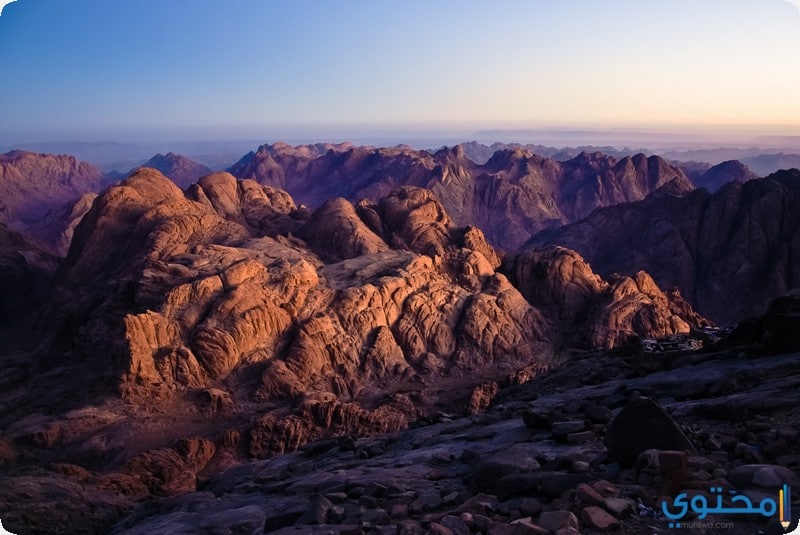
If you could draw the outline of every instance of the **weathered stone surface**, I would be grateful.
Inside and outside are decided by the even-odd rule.
[[[546,535],[550,533],[550,531],[534,523],[531,518],[523,518],[512,521],[510,524],[513,528],[513,535]]]
[[[495,382],[488,382],[477,386],[473,389],[468,400],[466,410],[466,414],[476,414],[486,409],[497,394],[499,390],[499,385]]]
[[[551,426],[551,430],[554,435],[565,436],[571,433],[575,433],[583,431],[586,428],[584,420],[570,420],[568,421],[553,422]]]
[[[615,498],[612,497],[603,499],[602,506],[610,513],[618,519],[624,519],[636,513],[636,503],[631,500],[623,498]]]
[[[20,348],[0,354],[0,462],[3,472],[0,501],[12,532],[43,531],[48,522],[59,532],[78,525],[97,532],[291,532],[314,495],[333,503],[308,531],[376,532],[419,532],[433,522],[448,530],[495,531],[535,530],[542,509],[580,512],[590,488],[603,495],[602,505],[632,533],[659,527],[646,508],[671,489],[734,488],[725,478],[742,463],[768,462],[794,470],[800,394],[792,382],[800,363],[799,355],[766,356],[761,348],[665,356],[637,352],[633,343],[617,353],[564,349],[581,332],[617,337],[638,325],[662,326],[668,314],[691,321],[692,313],[674,294],[660,292],[644,274],[600,280],[601,293],[582,296],[569,281],[592,281],[592,272],[567,250],[539,259],[548,287],[527,289],[588,302],[572,320],[553,302],[534,307],[497,268],[503,253],[493,250],[476,228],[459,228],[435,194],[410,187],[389,190],[354,207],[341,200],[315,212],[297,205],[285,192],[223,173],[206,176],[182,192],[153,169],[142,169],[97,197],[75,231],[71,252],[64,260],[29,326],[38,332],[31,340],[0,322],[0,338]],[[637,472],[603,455],[601,441],[611,411],[641,401],[640,394],[659,400],[697,443],[714,446],[687,459],[685,453],[657,450]],[[554,444],[552,433],[566,420],[587,426]],[[35,265],[38,252],[21,242],[22,267]],[[500,497],[474,495],[479,474]],[[643,515],[627,515],[634,500],[641,499]],[[786,321],[797,311],[785,302],[779,310]],[[48,502],[54,498],[76,510],[62,511]],[[489,476],[480,475],[480,461],[494,468]],[[750,477],[763,484],[782,475]],[[763,345],[777,330],[753,339]],[[619,482],[619,489],[601,482],[602,476]],[[750,482],[755,493],[775,492]],[[448,179],[464,178],[452,167]],[[135,506],[135,513],[112,526]]]
[[[185,440],[179,440],[170,448],[146,452],[128,461],[121,471],[139,478],[148,488],[152,493],[162,495],[174,495],[195,490],[197,473],[204,468],[215,453],[215,446],[209,441],[197,438]]]
[[[300,234],[322,259],[336,261],[352,258],[366,254],[372,254],[385,251],[389,249],[386,243],[360,220],[353,205],[344,199],[338,198],[327,202],[314,212],[309,220],[300,230]]]
[[[295,525],[298,526],[325,524],[327,520],[329,511],[330,511],[334,504],[329,500],[323,496],[318,495],[311,498],[307,509],[296,521]]]
[[[588,484],[582,483],[576,487],[576,497],[582,501],[585,505],[602,505],[604,502],[604,497]]]
[[[678,294],[662,292],[647,273],[640,271],[632,277],[615,277],[607,281],[595,274],[585,260],[576,252],[562,247],[551,247],[547,249],[532,249],[508,256],[504,261],[502,270],[532,305],[548,312],[549,316],[556,319],[570,342],[610,348],[624,344],[632,337],[650,338],[690,332],[691,327],[707,326],[706,321],[691,310]],[[568,333],[581,333],[577,337]]]
[[[447,528],[455,535],[470,535],[470,529],[468,525],[460,518],[452,515],[446,515],[438,522],[443,526]]]
[[[267,416],[250,433],[250,454],[256,457],[293,450],[308,440],[333,434],[386,432],[404,428],[425,405],[400,394],[366,409],[357,398],[370,399],[370,389],[413,376],[442,377],[449,367],[471,374],[494,362],[504,367],[539,361],[546,342],[542,317],[495,268],[499,260],[475,228],[463,232],[453,225],[437,198],[428,191],[408,187],[390,194],[376,205],[361,204],[358,210],[378,217],[377,235],[346,200],[333,201],[311,216],[300,210],[286,193],[223,173],[207,175],[184,193],[153,169],[143,168],[99,197],[75,237],[73,251],[65,264],[60,296],[48,311],[54,322],[84,324],[84,334],[74,348],[90,364],[97,354],[113,354],[114,372],[125,377],[119,388],[129,400],[140,400],[208,387],[236,372],[260,366],[261,380],[252,396],[258,402],[295,404],[293,413]],[[469,411],[484,410],[497,387],[491,380],[473,396]],[[120,279],[133,281],[125,292],[114,292]],[[303,242],[287,235],[301,235],[309,241]],[[301,403],[299,399],[311,390],[315,392]],[[464,249],[469,243],[479,250]]]
[[[664,521],[648,515],[647,503],[658,503],[668,483],[660,471],[688,466],[692,470],[711,470],[713,465],[727,473],[736,469],[738,461],[719,451],[687,456],[681,451],[648,450],[650,463],[638,473],[603,457],[600,443],[556,444],[544,433],[531,434],[518,418],[508,416],[509,407],[530,407],[526,389],[540,393],[534,404],[564,418],[580,417],[589,398],[609,405],[618,392],[619,382],[584,386],[579,379],[589,360],[601,366],[639,366],[640,356],[597,355],[565,364],[565,369],[534,378],[531,382],[500,393],[496,404],[479,416],[442,418],[433,423],[374,438],[361,438],[343,450],[338,439],[312,456],[304,452],[283,454],[228,470],[204,482],[203,490],[142,504],[119,525],[101,524],[83,499],[67,501],[85,513],[68,516],[118,533],[177,532],[196,532],[210,529],[210,519],[227,529],[265,529],[282,533],[295,532],[294,522],[309,509],[309,498],[319,494],[339,503],[329,509],[325,523],[306,530],[384,532],[400,524],[411,533],[424,533],[422,526],[436,523],[452,531],[444,517],[453,516],[473,531],[506,533],[537,532],[542,509],[578,513],[582,528],[562,527],[550,532],[568,535],[605,529],[602,514],[588,520],[580,515],[589,487],[603,497],[601,508],[620,523],[620,530],[635,533],[659,530]],[[507,475],[498,482],[525,481],[525,490],[504,495],[502,502],[492,495],[470,495],[476,490],[469,466],[461,462],[460,450],[467,449],[486,459],[503,453],[515,459],[531,454],[546,467],[528,473]],[[698,373],[759,370],[763,373],[754,387],[742,386],[742,391],[721,395],[723,399],[737,399],[753,387],[760,396],[771,397],[776,385],[785,385],[785,374],[800,366],[800,357],[793,355],[732,360],[723,354],[698,363],[696,354],[684,357]],[[703,421],[718,437],[730,433],[750,441],[777,441],[798,415],[790,409],[766,418],[749,417],[741,423],[692,417],[693,400],[672,402],[676,417],[688,419],[698,440],[703,441],[709,431],[694,426]],[[111,489],[125,491],[130,508],[151,492],[138,476],[126,474],[97,474],[74,465],[60,464],[55,475],[81,488],[92,488],[98,499]],[[12,496],[26,508],[52,520],[66,521],[50,508],[31,505],[46,502],[47,480],[41,471],[34,476],[4,477],[0,500]],[[39,436],[39,444],[66,445],[65,436],[79,436],[64,422],[53,422],[43,416],[11,427],[7,435],[26,454],[23,441]],[[656,395],[672,391],[662,378],[676,374],[670,369],[627,379],[626,388]],[[713,486],[736,490],[729,481],[707,481],[699,489],[680,487],[693,495]],[[752,485],[747,491],[756,499],[774,495],[774,489]],[[436,480],[428,479],[433,457],[442,458]],[[743,517],[739,523],[754,533],[764,525]],[[36,525],[11,514],[9,528]],[[392,512],[406,520],[393,519],[388,512],[391,505],[405,505]],[[13,490],[19,481],[31,500]],[[618,487],[599,478],[620,477]],[[774,400],[793,404],[791,396]],[[213,463],[230,451],[216,453]],[[643,500],[640,516],[635,500]]]
[[[621,491],[615,486],[611,483],[605,480],[600,480],[592,484],[592,488],[600,494],[605,497],[612,497],[617,498],[621,496]]]
[[[511,447],[506,450],[502,450],[490,455],[483,456],[474,468],[474,478],[479,488],[490,491],[495,489],[499,480],[508,475],[517,475],[537,471],[541,466],[531,451],[526,449],[522,444],[515,447]]]
[[[571,444],[580,444],[591,441],[597,438],[593,431],[583,431],[585,432],[571,433],[566,436],[567,442]]]

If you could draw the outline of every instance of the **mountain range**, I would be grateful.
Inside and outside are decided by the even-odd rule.
[[[537,231],[580,219],[598,207],[640,199],[668,184],[679,191],[689,192],[694,188],[682,170],[657,157],[634,156],[618,159],[598,153],[582,153],[572,159],[562,162],[542,157],[522,149],[499,150],[482,166],[470,160],[461,146],[440,150],[433,154],[408,148],[332,147],[324,154],[312,157],[281,146],[261,146],[258,151],[247,155],[228,170],[236,177],[253,179],[262,184],[283,188],[304,204],[315,208],[332,196],[343,196],[354,202],[363,198],[376,199],[398,186],[423,187],[435,192],[458,225],[472,224],[484,229],[490,242],[505,249],[515,249]]]
[[[582,221],[540,234],[531,239],[526,246],[534,247],[558,244],[578,250],[601,274],[624,273],[644,268],[665,288],[677,287],[696,308],[713,320],[724,323],[734,323],[743,317],[764,312],[771,300],[800,284],[800,271],[795,260],[800,251],[800,172],[792,170],[779,172],[762,179],[730,183],[712,195],[703,189],[681,196],[666,195],[653,196],[642,201],[599,209]]]
[[[561,162],[519,147],[499,149],[482,164],[470,159],[464,146],[425,151],[325,143],[305,146],[263,145],[226,171],[214,173],[176,154],[160,155],[116,180],[70,157],[13,152],[0,159],[5,221],[0,221],[0,431],[0,509],[13,528],[44,532],[196,532],[226,525],[231,531],[329,530],[374,529],[451,532],[557,532],[566,527],[591,533],[622,523],[633,533],[644,520],[630,513],[638,502],[653,508],[670,485],[708,486],[710,477],[753,490],[752,470],[770,470],[784,481],[796,481],[800,462],[788,445],[797,420],[796,355],[767,358],[766,354],[800,350],[796,334],[800,172],[791,169],[758,179],[737,161],[710,167],[672,163],[657,156],[580,153]],[[767,313],[745,321],[722,342],[713,326]],[[542,503],[519,501],[532,492]],[[652,353],[658,343],[674,352]],[[360,492],[348,482],[363,479]]]

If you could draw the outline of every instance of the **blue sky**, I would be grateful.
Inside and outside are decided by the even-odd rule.
[[[800,135],[800,11],[786,0],[541,0],[491,2],[432,0],[379,1],[113,0],[19,0],[6,6],[0,19],[0,140],[115,137],[121,135],[240,136],[271,132],[334,132],[351,129],[661,126],[758,125],[766,132]]]

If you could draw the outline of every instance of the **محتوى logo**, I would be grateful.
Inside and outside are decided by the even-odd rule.
[[[784,485],[779,491],[779,521],[784,530],[787,531],[791,525],[792,521],[791,508],[791,489],[788,485]],[[787,533],[791,535],[795,534],[800,535],[800,521],[793,531]]]
[[[730,498],[731,505],[726,507],[723,503],[723,489],[719,487],[711,487],[709,492],[716,495],[716,505],[710,505],[707,497],[703,495],[694,496],[689,501],[687,493],[681,493],[674,498],[672,504],[675,510],[671,510],[666,502],[662,502],[662,512],[670,521],[669,528],[683,528],[681,521],[690,510],[697,514],[698,519],[703,520],[710,514],[759,514],[765,517],[772,517],[777,513],[779,523],[788,535],[800,535],[800,521],[793,531],[787,532],[792,523],[791,504],[791,488],[785,483],[778,492],[777,500],[770,498],[764,498],[755,506],[749,497],[741,494],[735,494]]]

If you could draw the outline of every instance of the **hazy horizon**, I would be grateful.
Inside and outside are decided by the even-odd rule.
[[[599,145],[636,144],[638,135],[663,147],[675,142],[742,146],[758,142],[769,148],[798,147],[800,104],[794,89],[800,85],[800,11],[787,0],[741,0],[732,9],[730,0],[636,2],[629,0],[544,2],[515,0],[496,7],[480,2],[335,3],[331,2],[157,2],[153,0],[130,2],[16,0],[4,7],[0,21],[0,68],[4,81],[4,97],[0,102],[0,146],[46,142],[168,142],[251,139],[297,142],[384,139],[413,144],[420,140],[467,140],[495,130],[522,143],[551,144],[578,130],[580,138]]]
[[[147,161],[155,154],[172,152],[187,156],[214,169],[224,169],[261,145],[282,142],[292,145],[348,142],[358,145],[388,147],[403,144],[419,150],[430,150],[472,141],[490,145],[497,142],[539,145],[557,149],[583,147],[612,148],[619,151],[640,151],[686,161],[701,161],[713,164],[732,159],[741,159],[762,154],[800,154],[800,136],[772,134],[767,136],[758,130],[723,131],[682,129],[671,130],[631,129],[581,129],[577,128],[456,130],[418,130],[398,128],[394,130],[368,131],[346,130],[303,133],[294,129],[284,136],[271,131],[262,136],[217,138],[196,135],[194,139],[181,137],[174,132],[160,139],[152,136],[110,139],[82,138],[6,143],[0,142],[0,153],[18,149],[36,152],[68,154],[96,165],[106,172],[113,171],[125,172]]]

